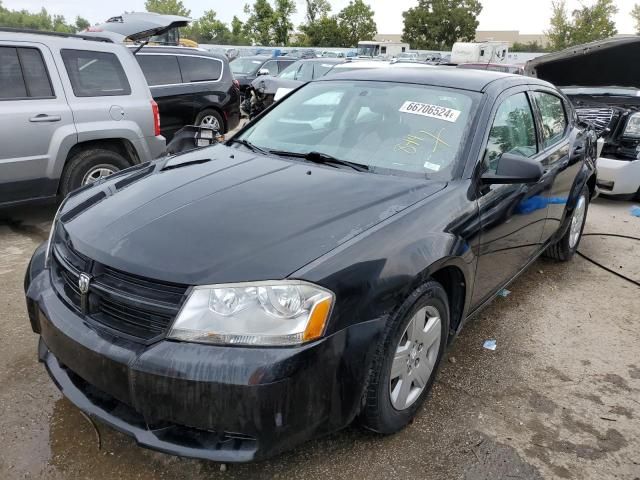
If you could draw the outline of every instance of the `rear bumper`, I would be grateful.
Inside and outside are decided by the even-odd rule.
[[[598,187],[603,195],[629,195],[637,193],[640,188],[640,160],[628,161],[600,157],[597,161],[598,183]]]
[[[252,348],[200,345],[165,340],[146,346],[115,337],[85,323],[80,315],[65,305],[51,287],[47,270],[27,278],[27,301],[33,329],[40,333],[39,356],[53,380],[69,400],[89,415],[133,437],[141,446],[176,455],[226,462],[244,462],[268,457],[293,447],[311,438],[337,430],[349,424],[358,413],[373,350],[384,324],[380,319],[355,325],[315,343],[295,348]]]

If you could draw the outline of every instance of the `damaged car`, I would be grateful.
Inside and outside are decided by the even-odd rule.
[[[260,76],[252,81],[242,107],[251,120],[274,103],[296,88],[308,82],[322,77],[327,74],[337,65],[345,63],[345,59],[318,58],[320,59],[307,59],[298,61],[290,65],[277,76],[266,75]]]
[[[561,88],[572,102],[580,119],[593,125],[600,138],[597,163],[598,175],[598,186],[602,194],[640,200],[640,72],[634,68],[634,60],[640,52],[640,37],[635,35],[608,39],[572,47],[563,51],[542,56],[529,61],[526,66],[527,74],[550,82]]]
[[[71,193],[57,211],[49,239],[34,252],[24,280],[31,329],[39,335],[38,357],[61,392],[87,415],[133,437],[139,445],[167,453],[224,462],[243,462],[266,458],[357,422],[376,433],[395,434],[410,423],[425,402],[447,347],[463,326],[541,254],[566,262],[576,253],[595,186],[595,144],[589,127],[578,122],[569,100],[551,84],[536,79],[493,72],[430,68],[384,68],[329,75],[300,87],[224,143],[142,164]]]

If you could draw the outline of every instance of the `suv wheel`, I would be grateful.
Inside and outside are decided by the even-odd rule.
[[[576,205],[571,214],[570,225],[562,238],[558,241],[547,248],[544,253],[544,256],[559,261],[568,261],[573,257],[578,248],[582,235],[586,221],[589,203],[590,195],[588,187],[585,185],[577,200]]]
[[[361,423],[368,429],[385,434],[395,433],[406,426],[413,418],[425,399],[433,383],[445,349],[449,327],[449,308],[446,292],[440,284],[430,280],[412,294],[389,321],[383,338],[374,357],[366,393],[366,401],[361,414]]]
[[[122,155],[110,150],[96,148],[82,151],[74,155],[68,163],[63,173],[60,190],[61,195],[65,197],[72,191],[83,186],[94,183],[98,180],[126,168],[132,165]]]
[[[209,127],[220,132],[220,133],[224,133],[224,123],[221,116],[217,111],[210,109],[206,109],[199,113],[195,121],[195,126],[200,126]]]

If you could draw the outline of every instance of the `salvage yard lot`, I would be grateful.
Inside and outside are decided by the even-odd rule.
[[[393,437],[379,437],[355,427],[305,445],[271,460],[250,465],[230,465],[224,473],[217,464],[174,457],[138,448],[132,440],[100,424],[95,428],[54,386],[36,356],[37,337],[29,328],[21,282],[33,249],[46,238],[54,208],[32,208],[0,214],[0,273],[0,413],[0,438],[4,439],[0,461],[0,479],[29,478],[71,479],[76,478],[183,478],[187,479],[284,478],[401,478],[468,479],[613,478],[633,480],[640,477],[640,289],[579,257],[564,265],[541,259],[509,287],[511,295],[497,300],[467,325],[451,349],[430,397],[412,425]],[[640,243],[608,237],[586,236],[579,251],[640,282]],[[591,206],[585,233],[604,232],[640,236],[640,219],[629,215],[630,203],[599,199]],[[497,339],[497,350],[492,352],[481,347],[485,339]]]

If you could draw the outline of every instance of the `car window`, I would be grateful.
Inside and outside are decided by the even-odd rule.
[[[41,53],[37,48],[18,48],[19,57],[22,66],[22,70],[27,89],[28,96],[36,98],[49,98],[54,96],[48,73]]]
[[[315,62],[314,68],[313,79],[321,78],[322,77],[326,75],[330,70],[332,70],[335,65],[336,64],[328,64],[319,62]]]
[[[24,81],[16,48],[8,47],[0,47],[0,99],[8,99],[23,98],[27,97],[26,85]]]
[[[277,76],[279,72],[278,71],[278,65],[276,61],[269,61],[260,67],[260,71],[261,70],[265,69],[269,71],[269,75],[272,76]]]
[[[280,61],[276,62],[278,63],[279,72],[282,72],[288,68],[292,63],[297,63],[288,60],[286,61]]]
[[[216,59],[212,59],[199,57],[185,56],[179,56],[178,59],[184,82],[216,81],[220,79],[222,72],[222,62]]]
[[[485,164],[489,171],[495,172],[501,156],[505,153],[511,153],[529,157],[537,154],[537,147],[535,126],[533,114],[526,93],[518,93],[504,100],[498,109],[490,132],[484,158]]]
[[[313,63],[308,61],[303,63],[295,79],[299,81],[306,82],[313,80],[313,74],[314,68]]]
[[[261,148],[301,153],[315,151],[353,162],[366,165],[381,173],[401,172],[422,177],[426,175],[449,178],[464,142],[479,94],[453,89],[400,83],[367,81],[360,82],[338,81],[309,83],[279,103],[243,134],[242,138]]]
[[[567,127],[567,121],[564,106],[562,100],[558,97],[552,94],[540,92],[534,92],[534,98],[541,114],[542,128],[542,134],[545,148],[549,147],[553,145],[563,138],[565,132]]]
[[[295,62],[291,64],[279,74],[279,78],[291,80],[295,80],[297,75],[298,71],[302,65],[302,62]]]
[[[251,75],[257,72],[260,67],[263,63],[263,60],[258,59],[246,58],[236,58],[230,65],[231,70],[234,74]]]
[[[107,52],[63,49],[61,53],[74,93],[76,97],[120,96],[131,94],[131,89],[125,73],[119,60],[115,54]]]
[[[141,67],[149,86],[171,85],[183,83],[177,57],[173,55],[144,55],[137,54],[136,58]]]

